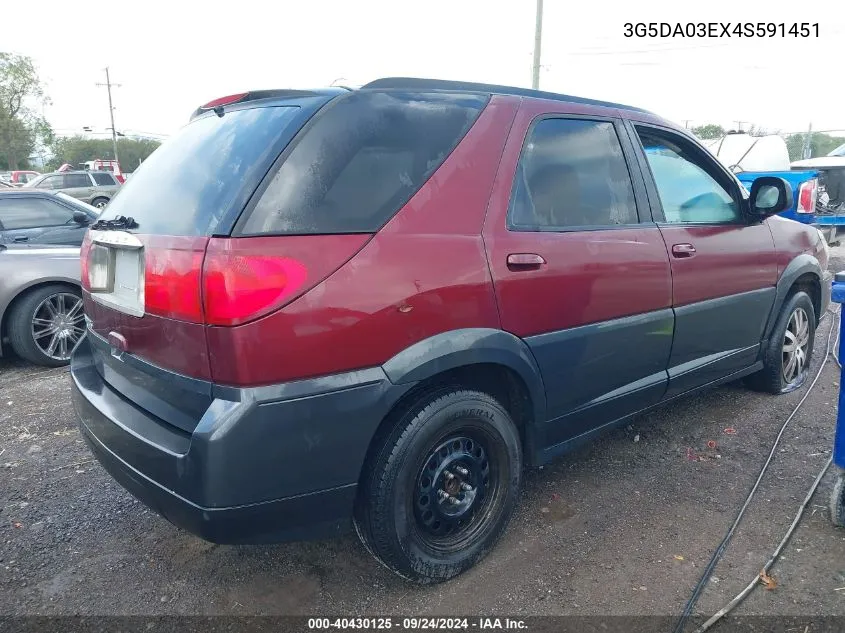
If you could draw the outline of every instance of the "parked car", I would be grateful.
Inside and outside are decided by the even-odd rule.
[[[118,191],[120,184],[112,173],[105,171],[68,171],[60,173],[56,172],[42,175],[26,184],[24,188],[41,189],[48,189],[65,193],[97,208],[104,208]]]
[[[817,224],[826,236],[830,244],[838,242],[845,228],[845,143],[832,151],[826,156],[796,161],[792,165],[792,169],[798,171],[812,169],[817,171],[819,184],[815,214]]]
[[[79,247],[51,245],[0,244],[0,357],[11,350],[26,360],[41,365],[54,367],[68,364],[72,348],[84,335],[84,316],[79,283]]]
[[[11,171],[9,181],[14,186],[22,186],[33,180],[41,175],[39,172],[30,170],[17,170],[15,171]]]
[[[742,172],[735,174],[743,185],[750,188],[756,180],[762,177],[774,177],[781,178],[789,184],[792,191],[792,205],[779,214],[782,216],[820,229],[816,214],[816,208],[819,185],[818,172],[814,170],[792,170],[788,171]]]
[[[780,215],[796,221],[818,227],[816,216],[816,203],[818,191],[818,172],[814,170],[794,169],[790,165],[788,149],[785,140],[780,135],[752,136],[743,132],[732,131],[720,138],[701,141],[725,166],[735,174],[743,186],[751,187],[754,181],[763,176],[782,178],[790,184],[793,194],[791,207],[784,210]]]
[[[524,466],[537,467],[628,417],[704,388],[746,377],[755,388],[778,394],[799,387],[807,376],[816,325],[831,299],[826,246],[814,228],[773,216],[791,205],[791,188],[780,178],[760,178],[747,190],[685,130],[643,110],[613,103],[514,88],[432,80],[383,79],[357,90],[263,91],[218,99],[199,108],[188,125],[153,153],[87,234],[82,250],[82,284],[88,330],[71,357],[72,393],[82,433],[102,464],[129,491],[174,523],[216,543],[247,543],[325,537],[355,526],[367,549],[401,576],[423,583],[447,580],[478,562],[504,531],[516,504]]]
[[[0,190],[0,243],[20,243],[25,242],[45,244],[64,244],[79,247],[89,224],[96,220],[100,210],[60,192],[26,189]]]

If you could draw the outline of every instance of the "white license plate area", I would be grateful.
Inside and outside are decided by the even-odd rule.
[[[139,317],[144,315],[144,251],[142,247],[126,247],[94,242],[89,253],[89,278],[92,300],[122,312]]]

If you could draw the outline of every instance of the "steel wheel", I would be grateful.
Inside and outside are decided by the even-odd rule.
[[[58,361],[68,361],[75,344],[82,338],[85,330],[82,298],[68,292],[62,292],[48,296],[38,304],[32,315],[31,324],[31,331],[32,339],[45,356]]]
[[[805,368],[808,356],[807,352],[810,336],[810,328],[808,315],[803,308],[797,307],[791,314],[785,333],[782,351],[783,357],[782,369],[784,383],[789,384],[796,380],[801,375]]]
[[[503,484],[501,468],[502,455],[491,438],[481,429],[469,427],[457,432],[442,440],[428,452],[418,473],[414,493],[414,514],[416,531],[421,540],[432,549],[446,552],[459,550],[485,528],[491,517]]]

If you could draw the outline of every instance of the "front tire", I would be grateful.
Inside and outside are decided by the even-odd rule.
[[[816,316],[812,301],[806,292],[797,291],[786,300],[763,355],[764,368],[760,372],[748,377],[747,382],[754,389],[774,394],[788,393],[801,387],[806,380],[812,358],[816,321]]]
[[[91,205],[99,209],[104,209],[109,202],[108,198],[101,197],[93,199]]]
[[[454,388],[441,390],[424,396],[400,418],[368,461],[355,511],[355,525],[362,542],[377,559],[400,576],[424,584],[446,581],[473,566],[487,554],[504,531],[516,507],[521,480],[522,456],[518,431],[507,411],[488,394]]]

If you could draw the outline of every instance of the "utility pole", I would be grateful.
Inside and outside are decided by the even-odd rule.
[[[111,86],[120,87],[120,84],[114,84],[110,83],[109,70],[108,66],[105,69],[106,79],[106,84],[97,83],[97,86],[103,86],[107,87],[111,125],[112,137],[113,143],[114,159],[116,163],[119,163],[117,148],[117,133],[115,127],[113,112],[114,108],[112,103]]]
[[[804,142],[802,150],[802,159],[807,159],[811,158],[812,150],[811,142],[812,136],[812,123],[810,123],[807,134],[805,135]]]
[[[542,21],[543,0],[537,0],[534,49],[533,60],[532,88],[536,90],[539,89],[540,61],[541,55]]]
[[[685,129],[689,129],[689,126],[690,120],[684,120],[685,125]]]

